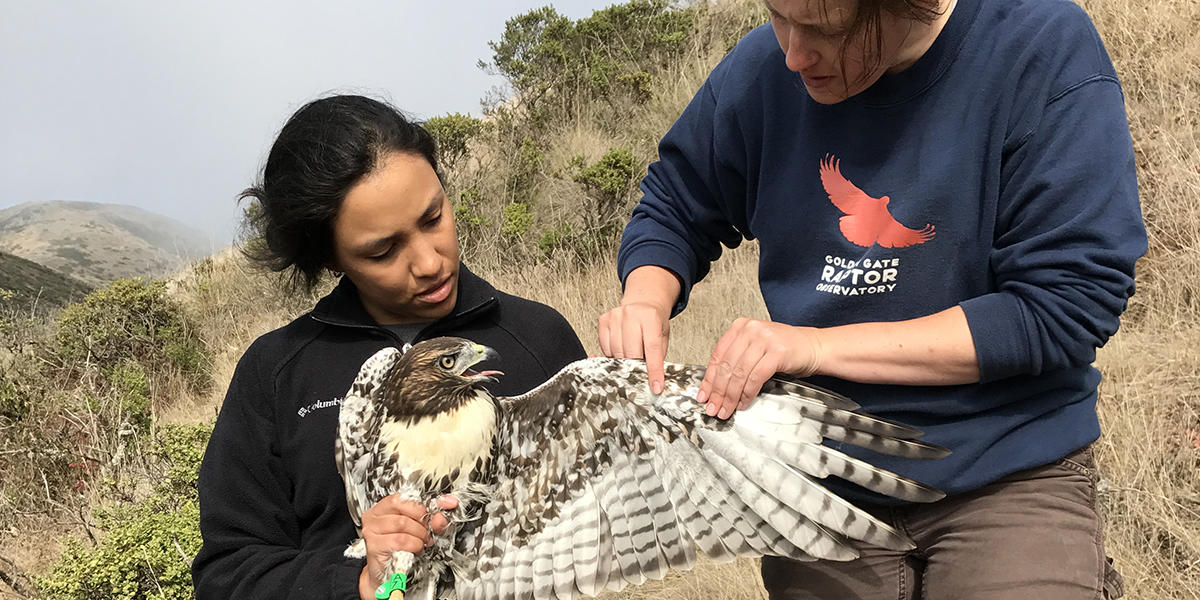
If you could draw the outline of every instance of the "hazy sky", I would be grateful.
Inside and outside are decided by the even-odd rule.
[[[452,112],[480,113],[480,99],[503,80],[477,69],[476,62],[492,56],[486,42],[499,39],[506,19],[549,3],[570,18],[584,17],[614,0],[500,0],[248,1],[208,0],[200,2],[49,0],[0,0],[0,209],[28,201],[71,200],[131,204],[173,217],[213,236],[215,246],[225,246],[232,237],[239,212],[234,198],[250,184],[282,122],[302,103],[329,92],[364,92],[385,98],[421,118]]]

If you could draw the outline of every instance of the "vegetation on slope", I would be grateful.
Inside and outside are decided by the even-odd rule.
[[[36,310],[39,303],[54,307],[61,306],[81,298],[91,290],[90,286],[39,264],[5,252],[0,252],[0,307],[8,307],[9,311]]]

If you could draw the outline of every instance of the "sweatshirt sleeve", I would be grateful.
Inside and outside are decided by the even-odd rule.
[[[1098,349],[1118,328],[1119,318],[1134,290],[1134,264],[1148,247],[1138,199],[1134,155],[1120,87],[1114,76],[1099,73],[1049,98],[1039,121],[1006,147],[1001,168],[1001,198],[997,216],[997,232],[990,260],[997,291],[961,303],[974,339],[982,381],[987,382],[1018,375],[1037,375],[1047,371],[1092,363]]]
[[[640,185],[643,195],[624,231],[618,257],[618,274],[623,283],[630,272],[640,266],[655,265],[671,270],[681,279],[682,289],[671,315],[678,314],[686,305],[692,286],[706,275],[712,262],[721,255],[720,244],[736,248],[746,231],[743,209],[741,222],[732,221],[725,202],[746,198],[745,155],[737,130],[736,116],[729,110],[718,115],[717,89],[731,59],[727,57],[714,71],[659,144],[659,159],[650,165]]]
[[[250,348],[238,365],[218,417],[201,466],[198,480],[203,544],[191,567],[197,600],[300,597],[321,599],[358,600],[357,583],[364,561],[344,559],[341,547],[316,551],[301,550],[300,527],[290,501],[290,485],[274,440],[273,397],[263,388],[269,388],[271,379],[254,357],[263,355],[261,341]]]

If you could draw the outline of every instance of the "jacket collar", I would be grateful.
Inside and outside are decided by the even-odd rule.
[[[473,319],[492,308],[497,304],[495,287],[473,273],[460,261],[456,304],[450,314],[425,327],[419,337],[436,330],[444,330]],[[330,325],[348,327],[375,328],[379,327],[362,305],[356,287],[349,278],[343,276],[337,286],[317,303],[309,315],[315,320]]]

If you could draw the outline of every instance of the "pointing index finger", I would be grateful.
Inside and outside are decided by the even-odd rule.
[[[665,377],[664,369],[665,353],[665,342],[660,328],[649,326],[643,326],[643,335],[646,365],[650,388],[653,394],[661,394],[663,390]]]

